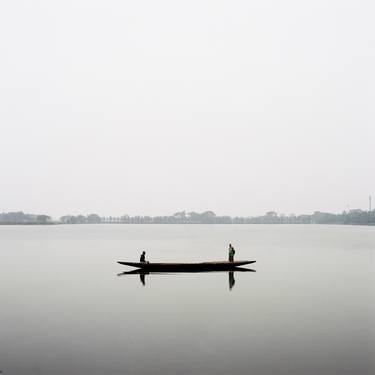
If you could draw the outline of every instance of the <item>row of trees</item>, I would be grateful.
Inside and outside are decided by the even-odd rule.
[[[312,214],[296,215],[292,214],[287,216],[283,214],[279,215],[275,212],[271,211],[264,216],[252,217],[245,220],[247,223],[258,224],[337,224],[370,225],[375,225],[375,210],[369,211],[365,211],[358,209],[346,211],[340,214],[335,214],[317,211]]]
[[[50,216],[46,215],[26,214],[21,211],[20,212],[16,212],[0,213],[0,224],[48,224],[52,223],[52,220]]]
[[[59,223],[66,224],[120,223],[131,224],[332,224],[375,225],[375,210],[369,211],[364,211],[359,209],[355,209],[338,214],[327,213],[317,211],[310,215],[289,215],[279,214],[273,211],[267,212],[265,215],[253,217],[241,217],[217,216],[213,211],[206,211],[201,213],[181,211],[169,216],[133,216],[125,215],[118,217],[101,217],[97,214],[81,215],[66,215],[61,217]],[[49,224],[53,223],[51,217],[47,215],[26,214],[22,212],[10,212],[8,213],[0,213],[0,224]]]
[[[265,215],[253,217],[241,217],[217,216],[213,211],[206,211],[201,213],[181,211],[169,216],[133,216],[125,215],[118,217],[101,217],[96,214],[72,216],[68,215],[60,218],[61,223],[70,224],[97,223],[114,223],[137,224],[350,224],[375,225],[375,210],[370,212],[357,209],[358,210],[352,210],[338,214],[326,213],[317,211],[310,215],[289,215],[279,214],[273,211],[267,212]]]
[[[82,215],[72,216],[74,215],[69,215],[63,216],[60,218],[60,222],[64,224],[74,224],[99,223],[103,222],[103,218],[96,214],[91,214],[86,216]]]

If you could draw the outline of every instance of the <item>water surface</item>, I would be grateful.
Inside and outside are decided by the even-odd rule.
[[[0,226],[0,272],[0,369],[5,374],[217,374],[291,375],[295,374],[348,375],[374,374],[374,268],[375,228],[358,226],[248,225],[63,225],[59,226]],[[130,269],[116,264],[116,260],[137,260],[141,251],[146,250],[149,261],[202,261],[226,259],[228,242],[234,243],[237,259],[257,260],[251,267],[257,272],[217,272],[190,274],[150,274],[141,279],[139,275],[116,275]]]

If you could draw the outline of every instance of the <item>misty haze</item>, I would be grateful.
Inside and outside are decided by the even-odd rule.
[[[175,374],[334,375],[374,375],[374,284],[375,218],[374,202],[375,118],[375,3],[368,1],[227,1],[127,1],[79,0],[62,2],[6,0],[0,3],[0,285],[0,373],[13,375],[34,374],[58,375],[91,374],[171,375]]]

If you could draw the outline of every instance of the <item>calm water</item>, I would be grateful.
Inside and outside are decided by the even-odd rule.
[[[5,374],[217,374],[290,375],[299,374],[350,375],[375,374],[374,298],[375,228],[343,226],[294,226],[148,225],[66,225],[62,226],[0,226],[0,281],[0,369]],[[198,261],[226,259],[228,242],[234,243],[237,259],[255,259],[254,272],[234,273],[222,272],[195,274],[153,274],[145,276],[144,285],[139,275],[116,276],[129,268],[116,264],[116,260],[138,260],[141,250],[146,250],[149,261]]]

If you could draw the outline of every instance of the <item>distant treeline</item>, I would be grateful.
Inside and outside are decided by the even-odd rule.
[[[202,213],[181,211],[169,216],[133,216],[125,215],[118,217],[101,217],[95,214],[74,216],[70,215],[64,216],[60,218],[60,222],[66,224],[105,223],[144,224],[343,224],[366,225],[375,225],[375,210],[370,212],[358,209],[338,214],[326,213],[317,211],[310,215],[290,215],[278,214],[273,211],[267,212],[264,216],[245,217],[217,216],[213,211],[206,211]]]
[[[26,214],[22,212],[11,212],[7,213],[0,213],[0,224],[51,224],[53,223],[51,217],[47,215],[27,214]]]
[[[201,213],[181,211],[169,216],[133,216],[125,215],[118,217],[102,217],[96,214],[82,215],[66,215],[61,217],[59,221],[53,221],[50,216],[46,215],[25,214],[21,212],[0,213],[0,224],[110,224],[114,223],[133,224],[341,224],[364,225],[375,225],[375,210],[369,211],[365,211],[358,209],[354,209],[338,214],[326,213],[317,211],[309,215],[289,215],[279,214],[273,211],[267,212],[265,215],[252,217],[243,217],[217,216],[213,211],[206,211]]]

